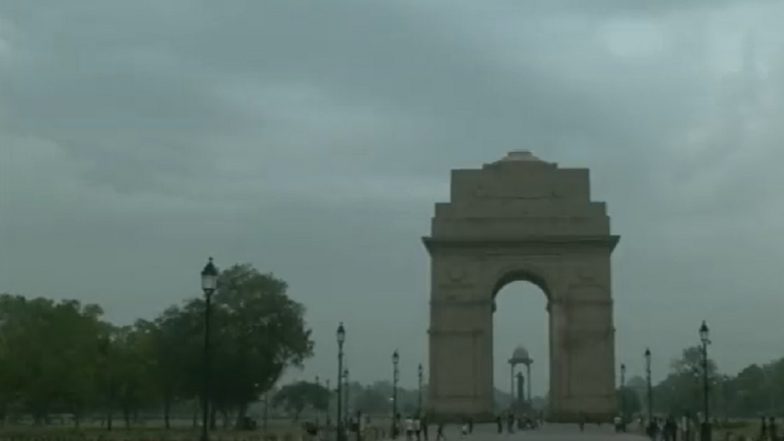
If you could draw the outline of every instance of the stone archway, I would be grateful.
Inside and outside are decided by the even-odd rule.
[[[508,283],[524,279],[539,286],[548,298],[550,353],[550,393],[549,418],[554,421],[574,421],[584,417],[590,420],[609,420],[615,412],[614,332],[612,306],[610,256],[620,237],[611,234],[605,203],[590,201],[589,171],[585,169],[566,169],[540,160],[527,152],[512,152],[506,158],[478,169],[452,170],[450,203],[436,203],[431,236],[422,238],[431,256],[431,296],[429,409],[437,416],[454,418],[469,416],[481,421],[494,415],[493,389],[493,332],[492,317],[495,294]]]

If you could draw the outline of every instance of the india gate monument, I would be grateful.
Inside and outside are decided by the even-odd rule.
[[[436,204],[430,236],[422,239],[431,257],[431,289],[429,343],[430,380],[428,407],[433,416],[448,418],[471,417],[477,421],[490,419],[495,414],[493,370],[493,315],[496,295],[505,285],[517,281],[528,281],[538,286],[547,298],[549,317],[549,356],[550,376],[548,418],[552,421],[609,421],[616,412],[615,392],[613,302],[611,291],[611,254],[620,237],[611,234],[606,203],[591,201],[589,170],[577,168],[563,168],[539,159],[529,152],[518,151],[479,169],[460,169],[451,171],[451,201]]]

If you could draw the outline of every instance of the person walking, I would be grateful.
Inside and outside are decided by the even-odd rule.
[[[440,422],[439,422],[437,426],[437,430],[436,441],[446,441],[446,438],[444,434],[444,422],[442,421]]]
[[[670,415],[667,419],[664,425],[664,441],[676,441],[677,433],[677,425],[674,418]]]
[[[421,422],[418,416],[414,418],[413,425],[414,430],[416,438],[416,441],[421,441]]]
[[[767,418],[764,416],[761,417],[760,434],[760,439],[764,441],[767,436],[768,431],[767,430]]]
[[[769,420],[768,429],[768,430],[770,434],[770,439],[773,441],[778,441],[778,437],[776,424],[775,421],[775,417],[771,416]]]
[[[407,441],[413,441],[413,437],[414,427],[413,418],[409,416],[410,417],[406,418],[405,423],[406,437]]]
[[[500,414],[496,416],[497,432],[499,434],[503,433],[503,424],[501,415]]]
[[[658,423],[656,419],[654,418],[649,421],[646,433],[648,436],[652,441],[656,441],[658,440],[659,430]]]
[[[510,434],[514,433],[514,416],[511,410],[507,416],[507,433]]]
[[[421,424],[424,438],[424,441],[428,441],[429,439],[429,422],[427,416],[428,415],[423,415],[421,420]]]

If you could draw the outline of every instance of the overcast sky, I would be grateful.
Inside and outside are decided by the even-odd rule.
[[[317,351],[300,376],[335,376],[334,330],[341,319],[348,328],[347,354],[353,378],[364,381],[390,377],[390,352],[401,348],[403,385],[415,385],[417,362],[427,360],[428,256],[419,239],[428,232],[433,203],[448,200],[449,169],[475,167],[501,158],[508,150],[525,149],[562,166],[591,168],[593,199],[607,201],[615,233],[623,237],[613,257],[618,359],[627,363],[631,374],[641,373],[643,348],[649,344],[655,355],[654,374],[658,380],[684,346],[696,342],[700,320],[707,319],[715,335],[711,352],[726,372],[784,355],[782,269],[784,262],[784,27],[781,1],[660,0],[390,1],[0,0],[0,291],[101,303],[116,324],[154,316],[169,305],[200,294],[197,275],[209,254],[222,266],[245,261],[288,280],[291,296],[305,304]],[[502,361],[518,342],[529,344],[537,361],[545,358],[544,299],[535,289],[514,285],[503,291],[496,359]],[[507,391],[506,367],[499,366],[496,384]]]

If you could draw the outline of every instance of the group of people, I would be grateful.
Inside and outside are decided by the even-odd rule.
[[[402,421],[402,423],[406,436],[407,441],[429,441],[429,422],[426,417],[411,416]],[[444,433],[444,425],[442,422],[437,425],[436,441],[445,441],[446,439]],[[401,416],[398,414],[395,419],[395,423],[393,427],[393,431],[397,432],[401,424]]]
[[[424,417],[420,418],[415,416],[411,416],[403,420],[398,414],[393,430],[397,431],[399,427],[403,428],[407,441],[429,441],[429,425],[428,420]],[[510,411],[505,418],[501,415],[497,416],[496,421],[498,433],[504,433],[504,421],[506,424],[506,429],[507,433],[511,434],[515,432],[516,428],[522,430],[538,428],[540,424],[539,418],[528,416],[523,416],[517,417]],[[463,436],[467,436],[473,433],[474,425],[473,419],[467,417],[463,419],[460,425],[460,432]],[[446,436],[444,432],[445,424],[442,422],[438,422],[435,441],[446,441]]]
[[[424,441],[428,441],[429,437],[429,427],[426,418],[422,418],[411,416],[404,421],[404,427],[407,441],[414,441],[412,440],[421,441],[424,437]]]
[[[507,433],[512,434],[515,430],[515,425],[519,430],[535,429],[539,426],[539,422],[537,418],[533,418],[530,416],[521,416],[517,417],[510,411],[506,416],[506,427]],[[504,431],[504,418],[500,415],[496,416],[497,433],[502,434]]]
[[[670,416],[666,418],[654,418],[645,425],[645,434],[653,441],[695,441],[700,439],[700,426],[696,421],[686,417],[676,420],[674,417]],[[778,432],[775,417],[768,418],[762,417],[761,420],[760,432],[759,441],[779,441]],[[644,423],[641,417],[639,422],[641,429]]]
[[[766,420],[766,417],[761,417],[760,440],[769,441],[778,441],[778,430],[774,416],[770,418]]]
[[[669,416],[665,419],[655,418],[648,422],[645,432],[653,441],[675,441],[679,439],[679,433],[681,434],[680,439],[685,440],[689,439],[692,432],[692,424],[687,418],[683,418],[680,425],[676,421],[673,416]]]
[[[405,431],[407,441],[429,441],[429,428],[427,419],[412,416],[402,421],[402,425]],[[537,420],[528,416],[524,417],[517,417],[511,412],[506,415],[506,429],[509,434],[514,433],[516,425],[520,430],[537,428],[539,424]],[[474,420],[468,417],[463,419],[460,426],[460,432],[463,436],[467,436],[473,433],[474,427]],[[442,422],[438,422],[435,441],[446,441],[446,436],[444,432],[445,424]],[[500,414],[496,419],[498,433],[504,433],[504,419]],[[400,416],[397,416],[395,427],[397,427],[401,421]]]

